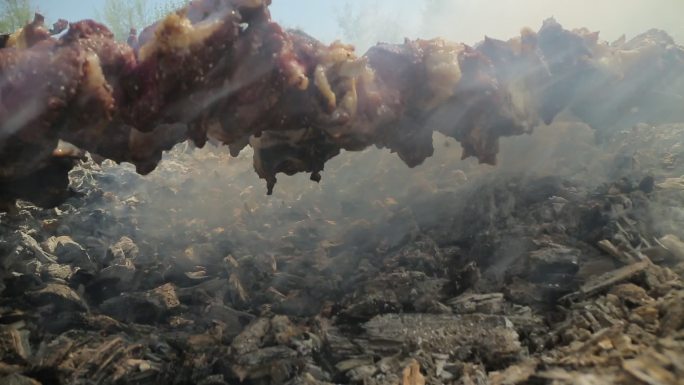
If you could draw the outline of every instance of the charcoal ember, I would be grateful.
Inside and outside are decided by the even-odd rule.
[[[649,268],[649,261],[641,261],[603,274],[592,278],[592,279],[582,285],[577,292],[572,293],[566,296],[567,299],[584,298],[608,289],[614,285],[626,281],[644,273]]]
[[[42,287],[43,283],[39,276],[32,274],[16,274],[16,273],[5,278],[3,282],[4,286],[4,289],[2,293],[5,296],[14,298],[23,295],[28,292],[37,290]]]
[[[627,251],[621,249],[616,246],[609,240],[603,240],[598,242],[597,246],[604,251],[621,263],[626,264],[630,264],[636,262],[635,258]]]
[[[655,346],[660,323],[667,316],[658,310],[656,300],[650,296],[644,288],[631,283],[623,284],[615,284],[607,295],[599,297],[593,300],[587,299],[573,307],[568,320],[562,324],[561,329],[565,328],[567,338],[573,342],[567,348],[560,348],[564,353],[560,361],[565,364],[580,363],[585,364],[589,363],[605,365],[613,357],[637,357],[626,365],[612,370],[625,370],[632,375],[641,373],[643,362],[652,362],[646,346]],[[668,376],[672,374],[666,370],[660,372],[659,376]],[[615,381],[615,378],[607,378],[602,381]],[[645,379],[652,375],[643,373]]]
[[[559,298],[571,292],[577,288],[577,282],[576,275],[579,271],[579,260],[580,250],[563,246],[543,238],[533,242],[542,246],[527,253],[522,253],[518,264],[505,273],[506,286],[503,290],[508,298],[519,304],[530,305],[541,305],[553,303]]]
[[[676,293],[673,293],[669,296],[664,298],[659,307],[660,313],[662,315],[660,323],[660,335],[666,335],[671,334],[684,328],[684,304],[682,300],[684,296],[680,291]]]
[[[79,294],[68,286],[63,284],[53,283],[47,283],[45,286],[37,290],[26,293],[27,300],[38,306],[45,306],[51,308],[54,313],[58,313],[64,311],[84,311],[88,308],[86,304]]]
[[[660,321],[657,307],[650,305],[644,305],[637,308],[635,308],[629,316],[629,321],[635,325],[641,328],[646,332],[651,334],[655,334],[660,328]],[[649,340],[650,338],[644,338]]]
[[[247,326],[233,341],[231,345],[232,350],[236,356],[239,356],[249,352],[256,350],[263,345],[271,326],[269,318],[258,318]]]
[[[189,287],[182,287],[177,289],[177,294],[179,299],[183,304],[192,305],[208,305],[214,302],[218,301],[222,302],[229,290],[224,279],[215,278]]]
[[[493,366],[516,359],[522,354],[522,347],[517,333],[511,321],[502,316],[477,314],[457,316],[452,315],[408,314],[386,314],[374,318],[364,324],[365,338],[364,344],[369,349],[378,353],[400,352],[403,348],[414,349],[426,349],[433,352],[448,354],[460,359],[476,356]]]
[[[420,365],[416,360],[411,360],[407,365],[402,372],[402,383],[412,385],[425,385],[426,381],[425,377],[422,375]]]
[[[302,365],[301,374],[296,377],[292,380],[294,381],[298,378],[309,381],[313,380],[315,381],[319,381],[323,383],[329,383],[332,378],[331,374],[321,367],[316,364],[313,357],[307,357],[307,361]]]
[[[617,296],[625,305],[627,307],[631,309],[646,305],[651,305],[655,303],[655,299],[649,296],[645,289],[632,283],[626,283],[624,284],[619,284],[611,288],[608,293]]]
[[[19,322],[24,321],[31,318],[31,314],[25,311],[18,309],[13,309],[5,307],[1,307],[0,310],[0,316],[2,314],[3,324],[10,325],[14,324],[17,327],[21,328],[22,324],[15,324],[15,323]]]
[[[270,384],[284,383],[293,377],[300,362],[296,351],[285,346],[276,346],[266,347],[240,355],[231,366],[234,375],[241,381],[248,379],[254,381],[267,378]]]
[[[359,296],[353,297],[349,299],[349,305],[345,307],[341,314],[344,317],[357,320],[367,320],[379,314],[394,313],[400,311],[402,307],[394,291],[389,290],[363,292]]]
[[[57,262],[56,257],[50,253],[45,252],[37,241],[34,237],[23,232],[19,234],[21,239],[21,243],[17,250],[19,252],[24,252],[36,259],[42,263],[53,263]]]
[[[506,306],[503,293],[478,294],[474,293],[465,293],[448,301],[447,302],[456,314],[478,313],[489,314],[503,314]]]
[[[478,282],[480,282],[481,276],[481,272],[476,262],[472,261],[460,264],[455,261],[448,264],[449,287],[450,291],[456,294],[462,293],[471,288],[475,287]]]
[[[430,368],[423,368],[421,364],[427,363],[423,357],[412,358],[385,357],[373,365],[362,365],[347,372],[347,376],[353,383],[361,383],[377,385],[390,384],[400,384],[423,385],[427,383],[426,378],[423,374],[424,371],[430,372]],[[446,373],[442,370],[442,374]]]
[[[622,366],[625,371],[629,374],[631,378],[634,378],[641,382],[649,384],[659,383],[668,384],[673,384],[677,383],[677,377],[671,372],[664,368],[671,364],[671,363],[668,359],[657,354],[652,354],[639,357],[635,359],[626,360]]]
[[[367,283],[342,302],[343,311],[339,315],[356,320],[367,320],[379,314],[394,313],[402,311],[413,311],[420,309],[432,308],[436,310],[440,308],[439,303],[430,303],[443,297],[442,292],[447,280],[431,278],[421,271],[407,271],[384,274]]]
[[[0,362],[0,378],[1,378],[7,375],[18,373],[22,371],[22,367],[18,365],[14,364],[10,364],[5,362]]]
[[[349,250],[341,250],[336,258],[331,258],[326,268],[332,271],[337,272],[342,276],[349,276],[357,273],[361,275],[347,281],[343,281],[338,284],[342,290],[346,291],[350,288],[355,288],[358,282],[364,280],[364,276],[373,276],[379,274],[379,269],[370,263],[369,256],[365,253],[354,252]]]
[[[378,369],[373,365],[360,365],[346,371],[345,374],[349,379],[350,381],[359,383],[368,381],[373,375],[377,373]]]
[[[57,262],[61,264],[67,264],[84,269],[93,269],[94,267],[93,262],[91,258],[83,247],[68,236],[61,236],[57,237],[51,237],[42,243],[44,248],[49,254],[57,256]]]
[[[293,339],[301,333],[296,326],[292,323],[288,317],[281,315],[277,315],[279,316],[274,316],[271,320],[271,332],[276,343],[282,345],[291,345]]]
[[[577,343],[570,346],[565,352],[567,355],[562,359],[566,364],[581,363],[600,363],[615,357],[632,357],[639,354],[641,350],[638,345],[634,344],[635,339],[631,337],[636,335],[631,331],[623,331],[619,324],[612,327],[603,329],[594,333],[581,343]]]
[[[200,283],[207,280],[212,279],[202,267],[198,267],[197,271],[190,272],[186,272],[185,275],[188,279],[197,283]]]
[[[51,264],[41,265],[40,274],[42,280],[47,281],[53,281],[68,282],[73,275],[75,271],[75,269],[69,265]]]
[[[415,311],[420,313],[445,314],[452,313],[452,309],[447,305],[443,303],[438,300],[427,297],[420,297],[413,305]]]
[[[201,380],[196,384],[200,385],[225,385],[229,384],[225,381],[223,374],[217,374],[215,375],[211,375]]]
[[[365,373],[367,378],[374,373],[378,369],[373,365],[374,361],[372,356],[366,355],[361,355],[359,356],[351,356],[346,359],[335,364],[335,369],[339,372],[354,376],[363,376]],[[362,380],[362,378],[357,378],[354,380]],[[348,372],[353,371],[352,374]],[[371,372],[368,374],[369,370]]]
[[[124,328],[122,324],[115,320],[104,315],[97,315],[79,312],[63,312],[54,315],[48,319],[42,320],[40,324],[42,331],[55,335],[59,335],[71,330],[87,330],[107,332],[116,332],[120,331]]]
[[[416,239],[419,233],[419,225],[412,211],[406,208],[391,213],[383,222],[378,222],[374,230],[382,248],[392,249],[402,244],[408,239]],[[416,247],[421,250],[421,254],[426,253],[428,261],[432,259],[439,259],[439,254],[438,250],[434,249],[434,245],[428,238],[422,242],[418,242],[412,247]],[[420,255],[416,258],[419,265],[424,262],[428,263],[424,255]]]
[[[557,384],[562,384],[562,385],[575,383],[579,381],[586,383],[613,383],[619,380],[617,373],[602,373],[598,374],[590,373],[585,373],[575,370],[568,370],[561,368],[552,368],[552,369],[541,371],[532,376],[531,380],[536,381],[545,381]]]
[[[678,262],[684,261],[684,243],[676,235],[668,234],[659,239],[659,242],[667,249],[674,259]]]
[[[271,282],[273,288],[281,292],[286,293],[291,291],[296,290],[310,286],[315,287],[315,285],[307,285],[306,278],[300,275],[297,275],[286,272],[277,271],[273,274],[273,278]]]
[[[54,317],[50,317],[50,320],[46,322],[45,321],[41,322],[42,330],[47,333],[58,335],[73,329],[79,330],[88,329],[87,321],[87,317],[84,313],[72,312],[62,312],[54,315]]]
[[[439,362],[446,358],[443,355],[435,353],[431,355],[423,355],[419,354],[412,357],[384,357],[375,364],[377,372],[371,377],[367,377],[363,379],[364,383],[377,385],[390,384],[418,384],[423,385],[432,383],[447,382],[450,380],[454,380],[456,376],[444,369],[454,370],[452,363]]]
[[[648,295],[645,288],[629,283],[615,286],[610,291],[607,298],[618,297],[623,311],[620,318],[628,319],[632,323],[642,328],[649,333],[655,334],[660,327],[660,318],[656,300]],[[611,301],[617,304],[617,301]]]
[[[101,311],[119,321],[136,323],[151,324],[164,321],[168,317],[180,307],[180,303],[175,288],[172,284],[166,284],[146,292],[139,292],[125,293],[119,296],[108,299],[101,303],[99,307]]]
[[[106,258],[106,261],[124,261],[127,259],[135,260],[140,254],[140,251],[138,247],[131,238],[125,236],[120,238],[117,242],[108,247]]]
[[[322,380],[309,373],[303,374],[305,375],[297,376],[285,384],[288,385],[331,385],[334,383],[324,380]]]
[[[227,353],[225,343],[221,338],[222,325],[215,324],[210,328],[192,333],[181,330],[170,333],[166,332],[163,336],[166,343],[159,347],[155,354],[173,363],[177,378],[182,378],[195,383],[215,374],[221,374],[226,372],[219,367]]]
[[[167,310],[173,309],[180,306],[180,302],[177,296],[175,288],[173,284],[165,284],[154,289],[148,293],[149,298],[160,306]]]
[[[654,264],[649,259],[645,258],[643,259],[649,264],[647,269],[644,272],[643,276],[637,276],[636,279],[649,293],[653,298],[658,298],[668,294],[674,289],[680,288],[682,284],[680,276],[676,274],[673,270],[665,266],[661,266]]]
[[[331,324],[330,321],[324,318],[318,318],[315,331],[321,338],[323,345],[323,349],[322,353],[330,364],[334,365],[351,357],[361,356],[362,352],[361,348],[356,344],[341,331],[339,327]]]
[[[449,356],[442,354],[432,354],[432,356],[434,367],[434,373],[435,377],[443,381],[448,381],[452,380],[457,377],[460,373],[460,368],[458,364],[454,362],[449,362]]]
[[[283,314],[294,317],[309,317],[318,314],[324,307],[326,300],[336,295],[339,291],[337,282],[331,279],[317,269],[312,269],[304,265],[295,267],[288,264],[287,270],[298,269],[302,269],[303,274],[297,275],[281,272],[276,272],[273,276],[271,283],[271,287],[280,293],[284,293],[284,297],[278,299],[272,305],[271,309],[274,313]],[[295,263],[302,263],[298,261]]]
[[[270,303],[270,299],[264,298],[269,295],[268,286],[270,282],[277,283],[278,279],[274,279],[278,271],[277,261],[273,255],[247,255],[239,260],[232,259],[225,267],[229,275],[225,298],[231,302],[232,306],[240,308],[245,307],[248,298],[252,304],[259,303]]]
[[[488,373],[488,379],[490,383],[494,385],[515,384],[521,384],[529,380],[532,375],[534,375],[537,370],[539,363],[537,360],[531,359],[521,362],[520,364],[512,365],[501,371],[493,371]]]
[[[446,259],[438,246],[434,240],[425,236],[419,236],[411,242],[402,247],[399,251],[393,253],[385,262],[390,267],[403,267],[401,268],[422,272],[428,275],[444,275],[445,267],[448,265]]]
[[[173,261],[176,274],[180,275],[186,272],[191,272],[199,266],[210,264],[218,263],[225,257],[218,251],[218,245],[213,243],[202,243],[200,244],[193,244],[188,247],[180,254],[176,256]]]
[[[520,337],[521,344],[525,347],[530,354],[540,353],[544,351],[554,344],[554,342],[548,322],[549,314],[538,314],[533,308],[525,306],[519,306],[513,305],[510,310],[506,310],[506,316],[513,324]]]
[[[40,167],[29,175],[23,176],[16,178],[0,178],[0,200],[11,209],[11,203],[13,203],[18,199],[28,200],[40,207],[47,208],[51,208],[57,206],[69,198],[74,196],[74,192],[69,189],[69,182],[68,173],[74,166],[76,162],[73,158],[52,157],[47,159]],[[42,186],[38,190],[36,186]],[[3,206],[3,211],[7,210]]]
[[[549,301],[553,299],[548,297],[548,292],[544,291],[541,285],[529,282],[516,277],[507,283],[503,291],[506,299],[516,304],[537,307],[541,307],[548,306]]]
[[[313,316],[319,313],[323,304],[323,300],[312,295],[305,291],[296,290],[276,302],[271,308],[274,313],[300,317],[308,317]]]
[[[136,274],[137,270],[133,261],[129,259],[125,258],[119,260],[115,263],[108,266],[99,271],[96,275],[96,280],[95,285],[111,285],[113,284],[120,288],[126,288],[130,290]]]
[[[119,334],[103,337],[95,332],[87,332],[73,331],[62,334],[48,343],[42,344],[36,353],[37,361],[35,370],[49,377],[52,383],[75,383],[96,380],[102,383],[133,383],[151,384],[171,381],[176,370],[161,357],[152,353],[153,342],[148,340],[142,340],[137,343],[132,342],[124,335]]]
[[[226,333],[228,325],[215,321],[208,324],[205,329],[193,328],[188,328],[191,323],[184,325],[179,322],[175,326],[181,328],[176,332],[171,335],[172,345],[179,349],[197,354],[210,354],[212,357],[199,357],[205,362],[197,368],[201,371],[206,371],[211,364],[216,360],[218,356],[226,355],[228,351],[226,344],[229,341],[230,335]],[[169,321],[173,327],[174,320]],[[179,316],[176,321],[180,320]],[[191,355],[190,359],[194,359]]]
[[[203,310],[201,318],[202,318],[214,321],[219,321],[225,324],[225,334],[227,338],[232,339],[238,335],[248,324],[256,318],[255,316],[249,313],[238,311],[222,304],[210,304]]]
[[[237,377],[241,381],[245,379],[249,379],[254,381],[263,380],[269,383],[283,383],[291,379],[307,365],[301,354],[311,354],[314,349],[319,349],[300,337],[302,333],[301,329],[290,321],[286,316],[279,315],[272,318],[260,318],[253,321],[237,336],[233,340],[231,344],[231,355],[232,359],[228,365],[233,377]],[[311,342],[311,337],[307,339]]]
[[[433,269],[434,264],[417,265],[409,258],[398,257],[401,251],[420,253],[425,249],[410,244],[425,239],[421,236],[404,238],[397,249],[378,249],[375,254],[342,252],[339,239],[323,243],[325,252],[315,257],[298,255],[321,251],[308,245],[303,252],[290,244],[279,250],[279,242],[260,238],[259,250],[273,248],[283,254],[245,256],[250,248],[236,241],[236,257],[225,258],[218,269],[208,266],[193,267],[198,280],[183,272],[165,276],[183,283],[176,293],[182,305],[167,316],[142,325],[74,311],[44,316],[43,309],[3,313],[2,320],[28,322],[40,340],[49,340],[56,335],[89,331],[113,335],[130,334],[124,338],[139,345],[141,333],[171,344],[172,348],[159,348],[153,354],[165,361],[173,361],[176,377],[195,383],[205,380],[228,383],[237,381],[238,350],[228,348],[259,315],[268,322],[264,333],[242,352],[253,359],[238,366],[247,381],[266,383],[331,383],[365,382],[371,384],[401,383],[406,353],[415,356],[427,383],[457,383],[463,379],[500,381],[492,370],[511,378],[525,378],[532,369],[513,357],[494,364],[477,346],[449,352],[405,338],[401,342],[371,341],[356,319],[341,316],[352,303],[363,301],[363,294],[386,290],[392,291],[400,312],[438,313],[429,306],[448,303],[457,316],[501,316],[508,320],[518,337],[520,349],[542,359],[527,380],[542,382],[551,369],[558,383],[572,383],[573,376],[617,382],[616,376],[644,375],[642,362],[662,362],[666,371],[676,376],[672,362],[654,360],[647,348],[659,345],[662,336],[678,333],[676,325],[661,333],[663,319],[677,319],[675,296],[669,296],[680,288],[681,278],[655,261],[643,269],[601,286],[595,291],[568,297],[569,302],[545,297],[544,278],[529,274],[538,264],[557,268],[550,262],[566,248],[583,256],[577,259],[578,271],[574,279],[579,283],[592,284],[604,271],[612,278],[620,261],[599,251],[595,242],[575,230],[572,216],[564,217],[566,229],[561,233],[542,225],[558,218],[533,214],[538,207],[551,205],[557,201],[542,199],[514,210],[505,205],[494,210],[507,210],[505,223],[489,229],[491,235],[472,239],[457,233],[440,241],[459,247],[438,247],[452,269],[467,267],[470,260],[482,268],[482,278],[465,292],[455,297],[449,286],[449,271]],[[77,272],[68,282],[74,290],[82,291],[95,311],[101,311],[88,294],[104,271],[120,262],[135,266],[136,275],[152,269],[168,269],[169,256],[159,256],[159,266],[140,264],[140,259],[114,260],[99,272]],[[324,302],[317,316],[284,318],[272,314],[284,300],[314,294]],[[500,268],[494,259],[487,261],[486,250],[502,250],[510,246],[516,262],[506,261],[510,281],[497,280]],[[162,274],[157,275],[162,281],[140,283],[140,276],[126,285],[116,286],[120,293],[145,293],[139,288],[156,287],[164,282]],[[9,293],[23,294],[16,274],[2,283],[17,286],[3,292],[3,304],[16,303]],[[648,229],[625,221],[621,226],[644,233],[654,248],[659,248]],[[58,373],[54,370],[24,373],[46,383]],[[430,330],[430,325],[413,321],[405,332]],[[27,291],[39,289],[48,276],[30,275],[34,285]],[[192,235],[187,243],[173,242],[173,249],[201,240],[200,245],[209,239]],[[275,221],[284,231],[310,227],[306,222],[292,227]],[[260,208],[251,207],[254,223],[245,226],[259,226]],[[524,236],[523,242],[500,242],[499,237]],[[512,292],[523,287],[528,300],[516,299]],[[150,241],[136,242],[145,255],[155,236]],[[674,347],[657,348],[658,354],[672,354]],[[200,233],[207,229],[194,223],[187,228]],[[566,202],[563,210],[579,211],[583,209]],[[600,191],[591,200],[601,203],[606,192]],[[308,242],[326,236],[324,232],[304,238]],[[296,214],[297,221],[311,222],[309,215]],[[34,211],[31,218],[36,226],[43,216]],[[335,270],[351,260],[354,268]],[[540,251],[539,262],[530,262],[535,251]],[[451,343],[456,346],[471,344],[468,339]],[[136,374],[144,377],[157,372],[145,370]],[[491,246],[479,247],[474,242],[492,242]],[[339,219],[337,226],[353,224]],[[641,255],[631,252],[637,264]],[[635,359],[635,363],[624,366],[622,362]],[[266,362],[277,362],[276,367],[268,367]],[[302,333],[301,320],[309,332]],[[630,218],[645,221],[639,214]],[[650,257],[652,250],[640,249]],[[469,328],[468,332],[477,333],[478,328]],[[75,213],[81,209],[63,208]],[[431,240],[437,232],[428,231]],[[620,229],[604,227],[608,232]],[[451,226],[439,223],[432,226]]]
[[[527,260],[527,264],[528,278],[533,282],[539,282],[554,283],[567,286],[572,283],[572,280],[579,269],[579,256],[582,251],[579,250],[555,244],[551,242],[545,245],[541,248],[531,252]]]
[[[0,377],[0,383],[8,385],[41,385],[41,383],[33,378],[27,377],[17,373],[6,376]]]
[[[11,364],[23,364],[32,357],[31,345],[29,343],[29,331],[24,329],[18,329],[15,327],[2,325],[0,328],[0,356],[2,357],[2,361]]]

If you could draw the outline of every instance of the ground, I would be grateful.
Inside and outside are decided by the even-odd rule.
[[[684,221],[684,125],[639,126],[595,132],[582,124],[566,121],[502,143],[501,163],[495,168],[461,160],[456,143],[437,136],[437,155],[413,170],[378,149],[342,155],[328,165],[320,185],[299,176],[281,177],[275,195],[268,198],[246,155],[233,160],[222,148],[194,150],[182,145],[167,154],[159,169],[147,177],[138,176],[131,167],[85,162],[69,175],[75,196],[55,209],[41,209],[22,201],[13,213],[0,215],[0,383],[21,384],[447,384],[684,384]]]

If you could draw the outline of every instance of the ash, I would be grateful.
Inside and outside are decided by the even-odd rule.
[[[318,186],[297,177],[286,180],[273,197],[265,197],[246,157],[232,158],[221,147],[193,151],[183,144],[167,153],[158,170],[144,178],[128,167],[84,162],[70,172],[72,197],[55,209],[41,209],[21,200],[11,212],[0,217],[0,384],[358,384],[664,384],[681,385],[684,374],[684,184],[684,125],[638,126],[603,134],[599,145],[588,127],[566,121],[502,143],[502,165],[495,169],[460,160],[452,140],[437,136],[444,144],[425,165],[409,171],[386,153],[375,151],[339,156],[326,169],[326,179]]]

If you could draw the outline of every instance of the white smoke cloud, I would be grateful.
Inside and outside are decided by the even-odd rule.
[[[538,27],[543,19],[553,16],[568,28],[584,27],[601,32],[602,36],[608,40],[616,39],[623,33],[630,37],[652,28],[664,29],[681,42],[684,35],[684,24],[681,20],[681,16],[684,12],[684,0],[661,0],[657,1],[637,0],[494,0],[487,1],[476,0],[426,0],[427,4],[433,3],[440,12],[426,15],[429,19],[434,17],[436,22],[426,23],[426,32],[468,42],[480,40],[485,34],[498,38],[505,38],[515,35],[523,26]]]
[[[613,41],[624,34],[629,38],[653,28],[664,29],[681,44],[684,40],[684,24],[681,19],[684,14],[684,0],[461,0],[434,0],[408,1],[382,0],[369,1],[361,0],[349,0],[338,8],[338,16],[343,16],[351,8],[355,13],[346,26],[342,23],[337,35],[352,39],[361,52],[378,41],[400,42],[404,38],[426,38],[439,37],[472,44],[482,40],[484,36],[506,39],[517,35],[522,27],[539,28],[544,19],[554,17],[567,28],[586,27],[593,31],[600,31],[603,40]],[[302,28],[316,31],[320,28],[315,22],[300,24]],[[388,36],[388,32],[397,31],[394,36]]]

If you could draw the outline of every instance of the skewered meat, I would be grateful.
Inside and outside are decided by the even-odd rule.
[[[72,23],[64,37],[51,38],[39,14],[31,24],[6,39],[0,55],[0,184],[8,184],[39,170],[49,163],[59,139],[92,153],[119,162],[132,162],[142,174],[153,171],[163,151],[188,138],[201,148],[209,137],[228,145],[234,155],[248,144],[254,148],[254,167],[271,192],[278,173],[310,172],[312,180],[319,181],[325,162],[345,150],[355,151],[374,145],[391,149],[411,168],[433,154],[432,131],[439,131],[460,141],[464,157],[476,156],[480,162],[495,164],[499,137],[529,133],[541,120],[549,124],[558,113],[567,108],[596,128],[640,120],[684,119],[684,49],[663,32],[652,30],[627,42],[604,43],[587,30],[569,31],[550,18],[537,33],[525,28],[519,37],[506,41],[487,38],[475,47],[440,40],[408,40],[403,44],[379,44],[360,57],[351,46],[336,42],[328,46],[301,32],[284,30],[270,19],[269,0],[198,0],[129,38],[129,44],[117,43],[108,28],[91,20]]]

